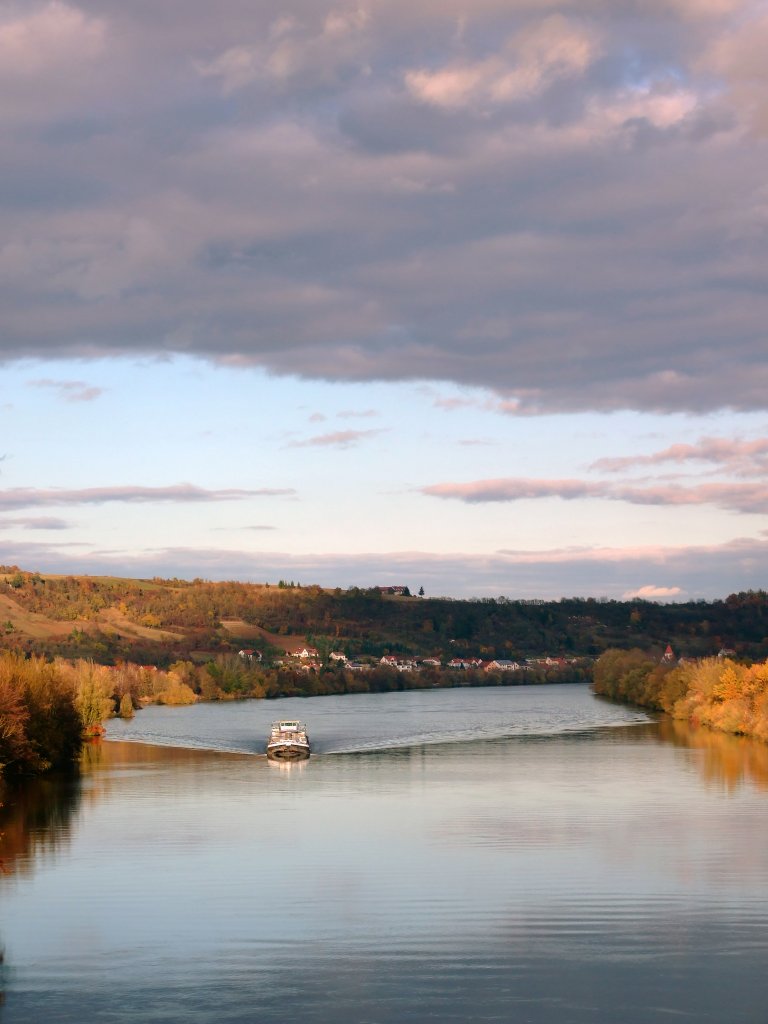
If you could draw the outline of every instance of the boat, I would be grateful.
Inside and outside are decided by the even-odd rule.
[[[307,759],[310,755],[310,745],[305,725],[295,720],[281,720],[272,724],[266,748],[266,754],[269,759],[281,761],[291,761]]]

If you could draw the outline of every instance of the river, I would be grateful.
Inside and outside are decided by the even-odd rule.
[[[430,691],[143,709],[132,722],[112,721],[108,741],[87,747],[79,779],[39,781],[7,799],[2,819],[4,871],[0,884],[3,1024],[175,1024],[200,1022],[343,1024],[499,1021],[517,1024],[644,1024],[675,1019],[722,1024],[764,1024],[768,1018],[768,745],[684,727],[597,699],[580,685]],[[300,717],[309,727],[314,756],[299,765],[272,765],[260,754],[269,723],[277,717]]]

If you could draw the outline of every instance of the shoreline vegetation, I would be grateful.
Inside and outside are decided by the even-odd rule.
[[[595,662],[592,687],[596,694],[665,713],[674,719],[684,721],[695,727],[703,726],[717,731],[754,738],[768,743],[768,663],[745,665],[728,658],[715,657],[677,662],[652,659],[643,651],[636,648],[629,650],[609,649]]]
[[[673,719],[723,732],[768,741],[768,663],[745,665],[724,657],[693,660],[656,659],[636,648],[607,650],[594,665],[571,665],[534,673],[490,672],[478,669],[455,671],[429,666],[416,673],[404,673],[387,664],[372,665],[362,674],[333,663],[310,671],[283,665],[265,667],[236,655],[220,656],[203,664],[177,662],[167,670],[127,663],[116,666],[98,665],[89,660],[48,659],[10,651],[0,652],[0,779],[7,781],[75,767],[83,744],[104,734],[103,722],[110,717],[132,718],[136,710],[148,704],[184,705],[199,702],[396,691],[417,689],[587,682],[592,668],[592,688],[595,694],[666,713]]]

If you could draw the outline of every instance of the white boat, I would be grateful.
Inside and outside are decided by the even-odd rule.
[[[310,746],[306,728],[301,722],[293,720],[281,720],[272,724],[266,748],[266,754],[269,759],[284,761],[302,760],[310,757]]]

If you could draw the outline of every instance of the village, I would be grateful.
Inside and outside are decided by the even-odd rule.
[[[320,670],[326,664],[358,673],[371,671],[380,665],[404,673],[416,673],[428,669],[453,671],[522,672],[544,669],[561,669],[592,659],[543,656],[518,660],[507,659],[453,658],[446,661],[438,656],[416,657],[388,654],[379,658],[349,659],[345,653],[340,651],[331,651],[325,661],[317,647],[305,646],[300,649],[274,661],[275,666],[287,666],[308,672]],[[240,658],[248,662],[262,662],[262,653],[254,649],[244,648],[238,652]]]

